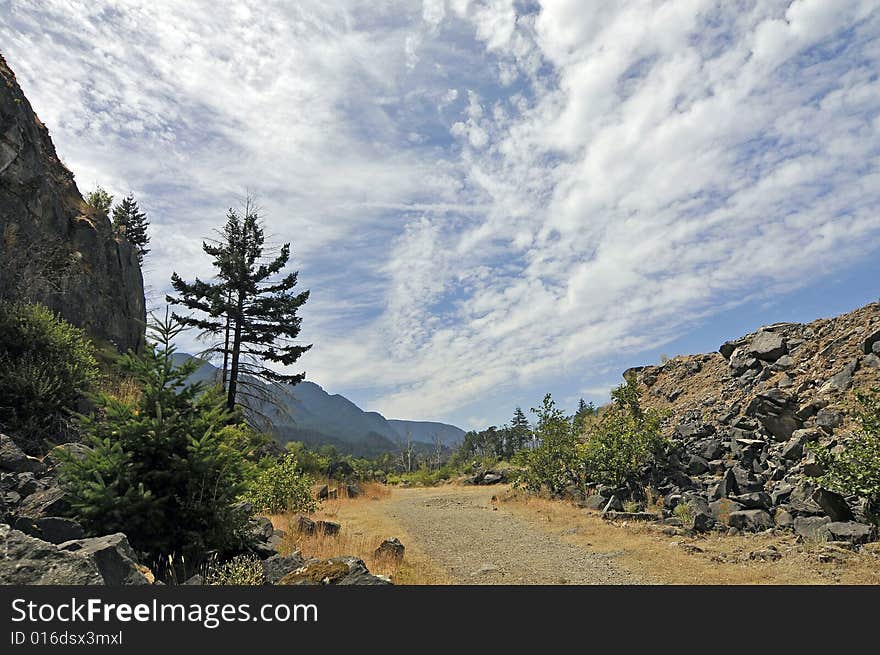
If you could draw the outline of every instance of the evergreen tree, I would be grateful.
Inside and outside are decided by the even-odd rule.
[[[516,407],[510,426],[511,438],[513,446],[513,452],[517,452],[525,448],[530,441],[532,436],[531,426],[525,414],[521,408]]]
[[[139,263],[143,262],[144,255],[150,251],[146,247],[150,240],[147,229],[149,224],[145,213],[141,211],[132,193],[126,197],[114,207],[112,214],[112,223],[115,231],[135,247]]]
[[[109,216],[110,209],[114,198],[104,189],[100,186],[98,186],[86,196],[85,201],[93,210],[106,216]]]
[[[265,235],[259,215],[252,198],[247,197],[243,213],[230,208],[219,242],[215,244],[203,243],[203,250],[211,257],[218,276],[215,282],[205,282],[197,278],[191,283],[184,281],[176,272],[172,276],[172,285],[179,296],[168,296],[168,301],[194,311],[196,315],[182,316],[175,314],[175,319],[185,325],[199,328],[205,336],[222,337],[222,342],[216,342],[209,350],[213,353],[222,353],[224,360],[224,384],[227,394],[227,406],[231,411],[240,401],[240,387],[256,389],[252,381],[296,384],[304,379],[305,374],[283,374],[266,367],[264,361],[289,366],[311,347],[292,343],[300,331],[301,318],[296,313],[309,297],[309,291],[294,293],[298,272],[291,272],[276,280],[290,259],[290,243],[284,244],[276,256],[264,256]],[[254,399],[254,393],[243,395],[247,399]]]
[[[597,411],[593,403],[586,403],[583,398],[580,398],[577,409],[573,417],[573,426],[575,430],[581,430],[584,426],[584,419],[589,416],[597,415]]]
[[[167,318],[150,326],[154,342],[143,355],[127,354],[120,359],[120,367],[139,383],[141,393],[134,399],[121,399],[102,393],[95,399],[99,412],[93,417],[82,417],[81,424],[91,447],[84,458],[67,457],[62,467],[62,481],[68,493],[73,514],[90,535],[124,531],[136,549],[148,555],[151,562],[167,562],[169,556],[182,556],[191,567],[209,550],[223,551],[240,547],[243,520],[233,503],[244,488],[245,467],[238,438],[241,432],[219,391],[189,381],[198,364],[194,359],[181,366],[174,365],[172,340],[183,328]]]

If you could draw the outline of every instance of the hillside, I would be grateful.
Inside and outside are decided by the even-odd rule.
[[[765,326],[757,331],[721,345],[718,352],[676,357],[662,364],[629,369],[624,376],[636,375],[646,405],[669,411],[668,428],[679,452],[663,471],[654,471],[652,482],[670,509],[678,503],[688,504],[699,528],[760,530],[772,527],[791,528],[804,537],[815,536],[820,529],[830,531],[824,538],[857,542],[873,536],[865,498],[840,496],[821,488],[817,481],[824,471],[809,451],[812,444],[841,449],[851,437],[854,390],[880,387],[880,303],[873,303],[843,315],[806,324],[782,323]]]
[[[398,450],[400,444],[411,438],[419,451],[432,448],[436,436],[447,447],[460,443],[465,431],[445,423],[388,419],[377,412],[365,411],[342,395],[328,393],[316,383],[305,381],[293,387],[282,385],[270,391],[283,408],[281,412],[266,406],[262,410],[271,420],[275,428],[277,438],[283,443],[290,441],[301,441],[310,446],[335,445],[341,452],[364,456],[373,456]],[[206,362],[195,374],[198,379],[209,381],[216,380],[220,370]],[[182,359],[188,355],[177,355]]]

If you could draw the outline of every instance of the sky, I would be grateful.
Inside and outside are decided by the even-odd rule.
[[[212,274],[201,246],[247,190],[257,195],[273,242],[292,242],[292,264],[311,296],[304,308],[301,341],[314,346],[293,368],[330,391],[389,417],[440,420],[471,428],[506,422],[515,406],[534,407],[548,391],[568,410],[581,398],[603,403],[625,368],[677,354],[715,350],[723,341],[778,320],[807,321],[853,309],[880,297],[880,0],[591,1],[587,0],[344,0],[229,2],[0,0],[0,48],[84,193],[99,183],[118,197],[133,191],[152,222],[152,241],[144,272],[152,307],[161,306],[173,270],[188,279]]]

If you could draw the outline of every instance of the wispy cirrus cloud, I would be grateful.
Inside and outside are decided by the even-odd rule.
[[[565,398],[609,379],[609,361],[685,335],[694,323],[752,299],[805,287],[878,251],[880,231],[880,8],[876,1],[616,2],[469,0],[371,3],[337,2],[237,3],[220,10],[208,3],[6,2],[0,23],[3,50],[83,187],[98,181],[120,194],[133,187],[151,211],[156,232],[148,279],[160,296],[172,269],[187,275],[209,271],[198,255],[199,240],[221,221],[223,211],[247,185],[259,193],[271,232],[293,242],[303,284],[314,291],[304,313],[304,337],[316,345],[301,362],[312,378],[392,416],[502,420],[509,412],[509,398],[540,384],[548,388],[579,370],[593,371],[560,390]]]

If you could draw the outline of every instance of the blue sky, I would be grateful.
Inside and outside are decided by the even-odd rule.
[[[199,246],[248,187],[257,194],[275,240],[293,242],[294,263],[313,296],[303,310],[303,340],[315,345],[296,368],[329,390],[391,417],[445,420],[468,428],[506,421],[514,406],[533,407],[548,390],[570,409],[579,397],[602,402],[627,366],[658,361],[660,356],[714,350],[722,341],[777,320],[808,320],[852,309],[880,296],[880,0],[835,0],[614,2],[482,0],[247,2],[89,2],[0,0],[0,47],[84,192],[99,183],[118,196],[134,190],[153,222],[153,242],[145,272],[152,302],[161,303],[172,270],[186,277],[210,274]]]

